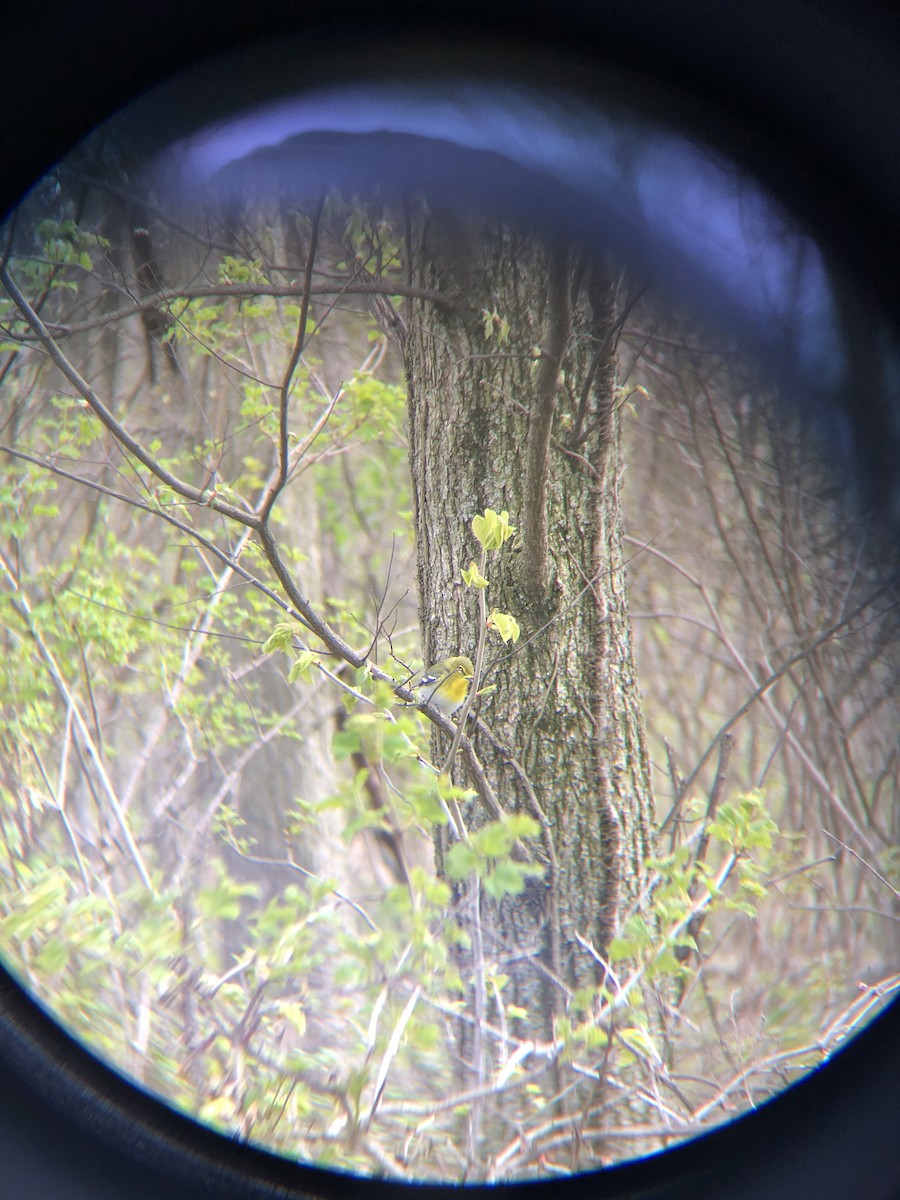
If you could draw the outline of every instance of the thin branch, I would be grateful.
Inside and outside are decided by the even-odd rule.
[[[479,609],[479,632],[473,678],[459,715],[457,727],[449,753],[442,769],[442,773],[449,774],[456,756],[465,725],[479,688],[483,671],[487,631],[486,591],[484,587],[477,588]],[[481,561],[479,570],[482,578],[486,569],[487,550],[482,546]]]
[[[834,637],[890,588],[890,583],[883,584],[865,600],[788,659],[759,684],[727,634],[718,611],[712,601],[704,584],[681,565],[658,549],[627,536],[624,540],[641,545],[670,566],[698,589],[715,623],[718,635],[729,650],[747,680],[754,689],[747,699],[718,730],[683,784],[683,795],[688,792],[724,734],[728,733],[756,702],[761,700],[774,720],[784,728],[786,723],[767,697],[768,690],[797,664]],[[876,851],[870,839],[794,735],[787,729],[785,737],[819,788],[872,854]]]
[[[196,487],[180,479],[153,457],[137,439],[121,424],[61,350],[43,322],[13,279],[7,266],[0,266],[0,279],[22,315],[55,365],[81,396],[111,435],[159,480],[185,499],[210,508],[244,525],[256,528],[259,523],[257,518],[246,510],[219,499],[215,494]]]
[[[66,771],[69,749],[72,739],[72,706],[67,709],[65,732],[63,736],[63,746],[59,774],[59,786],[55,790],[49,778],[41,758],[34,744],[29,741],[28,746],[55,806],[71,844],[86,892],[90,894],[92,889],[85,863],[81,853],[77,838],[66,811]]]
[[[232,850],[247,862],[269,867],[279,867],[295,871],[303,877],[320,884],[329,884],[329,890],[334,897],[351,908],[359,915],[373,932],[380,933],[380,928],[362,905],[337,887],[331,887],[330,882],[318,874],[302,866],[291,858],[278,859],[254,855],[242,850],[234,841],[229,841]]]
[[[155,517],[170,525],[205,549],[290,616],[305,625],[302,615],[274,591],[244,568],[230,553],[222,549],[195,528],[171,514],[161,507],[117,491],[103,484],[60,467],[50,459],[24,452],[8,445],[0,444],[0,451],[12,457],[41,467],[50,473]],[[153,620],[146,616],[144,620]]]
[[[0,564],[19,602],[13,604],[22,617],[30,635],[34,641],[62,699],[71,713],[83,744],[100,780],[133,862],[145,887],[155,896],[156,891],[140,851],[132,833],[117,793],[79,705],[55,657],[43,637],[35,621],[33,612],[27,596],[22,592],[14,573],[0,554]]]
[[[289,466],[289,428],[288,421],[290,393],[294,374],[306,346],[313,267],[317,250],[319,226],[325,201],[324,195],[320,200],[312,219],[310,236],[297,331],[289,360],[280,386],[279,409],[278,470],[258,510],[258,518],[261,525],[266,523],[278,496],[287,482]]]
[[[894,897],[900,900],[900,891],[895,887],[856,851],[834,835],[823,829],[822,833],[831,840],[835,842],[856,859],[863,866],[874,875],[876,879],[886,887],[893,893]]]
[[[211,299],[243,299],[262,298],[285,299],[301,297],[303,293],[303,285],[286,285],[235,283],[163,289],[149,296],[91,320],[70,323],[50,322],[46,327],[54,336],[61,339],[99,328],[132,317],[150,309],[175,302]],[[445,307],[451,303],[441,292],[393,281],[373,278],[366,282],[348,283],[338,286],[331,284],[310,284],[309,296],[331,297],[337,295],[383,295],[419,299]],[[34,336],[39,340],[36,330]]]
[[[367,1128],[374,1117],[380,1103],[385,1088],[390,1067],[399,1049],[403,1033],[422,992],[422,986],[417,984],[408,1000],[393,1030],[381,1062],[376,1080],[374,1096],[371,1107],[364,1123]]]

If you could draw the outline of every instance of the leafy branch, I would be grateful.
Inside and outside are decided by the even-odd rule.
[[[486,598],[489,582],[485,577],[488,553],[499,549],[515,532],[515,527],[509,523],[509,513],[487,509],[483,515],[475,515],[471,524],[473,534],[481,546],[480,566],[471,561],[470,567],[461,573],[465,586],[476,589],[479,609],[478,634],[473,679],[461,711],[451,747],[442,769],[443,773],[449,773],[459,748],[468,715],[477,696],[485,694],[479,690],[484,671],[484,658],[488,630],[496,631],[505,643],[518,641],[520,630],[518,623],[512,615],[493,610],[488,614]]]

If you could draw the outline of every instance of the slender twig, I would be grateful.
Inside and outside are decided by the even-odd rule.
[[[156,891],[140,851],[132,833],[117,793],[80,707],[55,657],[43,637],[37,624],[29,601],[5,558],[0,553],[0,565],[17,597],[13,604],[21,616],[63,700],[71,712],[83,745],[98,775],[133,862],[145,887],[155,896]]]
[[[259,523],[258,518],[243,508],[222,500],[216,494],[190,484],[178,477],[147,451],[144,445],[132,436],[108,408],[62,351],[43,322],[13,279],[7,266],[0,266],[0,279],[19,310],[54,364],[72,385],[119,444],[130,453],[162,483],[184,499],[213,509],[221,514],[242,524],[256,528]]]
[[[889,589],[890,583],[885,583],[854,609],[829,627],[759,683],[727,633],[719,613],[703,583],[671,557],[654,547],[626,536],[624,540],[638,544],[673,568],[698,590],[716,626],[718,635],[753,689],[747,699],[718,730],[683,784],[683,794],[687,794],[724,734],[729,732],[757,701],[761,701],[782,729],[787,724],[767,696],[770,689],[794,666],[834,637]],[[875,853],[872,842],[795,736],[788,729],[785,737],[813,780],[870,852]],[[674,804],[660,828],[664,829],[678,808]]]
[[[449,774],[456,756],[469,713],[477,695],[483,671],[487,632],[487,613],[485,587],[477,588],[479,611],[479,631],[473,677],[464,702],[460,710],[456,731],[446,760],[442,769],[442,773]],[[486,568],[487,550],[482,546],[481,561],[479,571],[483,578]]]
[[[289,402],[294,375],[306,346],[313,267],[318,246],[319,226],[325,199],[323,195],[313,215],[296,336],[282,379],[279,394],[279,426],[277,460],[278,464],[275,476],[257,511],[259,523],[263,525],[268,521],[272,509],[288,478],[289,464]]]
[[[896,898],[900,900],[900,891],[895,887],[854,849],[828,831],[823,829],[822,833],[831,840],[835,842],[856,859],[863,866],[874,875],[876,879],[891,891]]]
[[[472,913],[472,949],[474,968],[473,990],[474,996],[472,1033],[473,1037],[472,1057],[476,1076],[476,1088],[480,1091],[485,1085],[485,1048],[483,1035],[486,997],[484,951],[480,902],[480,879],[474,872],[468,882],[469,901]],[[471,1171],[476,1162],[480,1144],[484,1106],[480,1095],[472,1102],[468,1119],[467,1144],[467,1171]]]
[[[368,1127],[374,1117],[382,1098],[390,1067],[399,1049],[403,1034],[416,1005],[422,992],[422,985],[416,985],[403,1010],[392,1032],[381,1062],[375,1084],[375,1092],[371,1106],[364,1123],[364,1127]]]
[[[326,884],[330,893],[338,900],[352,908],[365,922],[373,932],[380,933],[380,928],[362,905],[337,887],[331,886],[330,882],[322,876],[302,866],[291,858],[278,859],[250,854],[240,848],[233,840],[228,843],[236,854],[247,862],[268,867],[281,867],[296,872],[305,878],[320,884]]]
[[[77,838],[66,811],[66,773],[69,750],[72,738],[72,709],[70,705],[67,712],[59,774],[59,786],[54,789],[40,756],[34,744],[29,741],[28,746],[63,824],[72,847],[86,892],[90,893],[92,889],[85,863],[81,853]]]
[[[287,299],[300,297],[303,292],[302,285],[286,285],[235,283],[230,284],[164,289],[115,310],[81,322],[49,322],[46,327],[56,338],[66,338],[124,320],[148,310],[175,302],[214,299],[245,299],[260,298]],[[333,284],[311,284],[310,297],[329,297],[337,295],[394,295],[423,300],[441,306],[447,306],[450,302],[444,294],[434,290],[407,285],[399,281],[373,278],[365,282],[350,282],[337,286]],[[38,342],[41,338],[33,330],[33,335]]]

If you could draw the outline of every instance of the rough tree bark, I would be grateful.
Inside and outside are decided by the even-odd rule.
[[[409,393],[410,453],[418,544],[418,586],[424,655],[432,662],[450,653],[473,653],[478,636],[477,599],[460,581],[460,571],[478,556],[470,518],[487,507],[508,510],[518,535],[488,561],[489,603],[517,616],[523,636],[512,658],[497,640],[488,659],[506,659],[484,682],[498,686],[480,710],[485,726],[475,736],[477,748],[504,810],[543,814],[546,829],[533,852],[545,867],[545,876],[496,906],[481,896],[479,912],[485,959],[511,977],[503,998],[528,1011],[515,1031],[525,1037],[548,1036],[572,989],[597,983],[602,969],[577,938],[589,939],[602,955],[624,911],[640,904],[645,859],[651,847],[651,793],[641,703],[633,656],[623,563],[615,379],[617,288],[611,272],[571,247],[554,246],[475,217],[437,215],[422,204],[406,222],[411,283],[445,293],[449,307],[412,300],[404,344]],[[487,820],[476,799],[464,814],[470,828]],[[448,842],[445,831],[436,849],[439,871]]]

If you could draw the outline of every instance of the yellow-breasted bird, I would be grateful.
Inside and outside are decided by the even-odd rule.
[[[455,713],[464,703],[471,682],[474,676],[474,667],[471,659],[467,656],[451,656],[416,673],[406,686],[415,693],[420,703],[428,702],[447,715]]]

